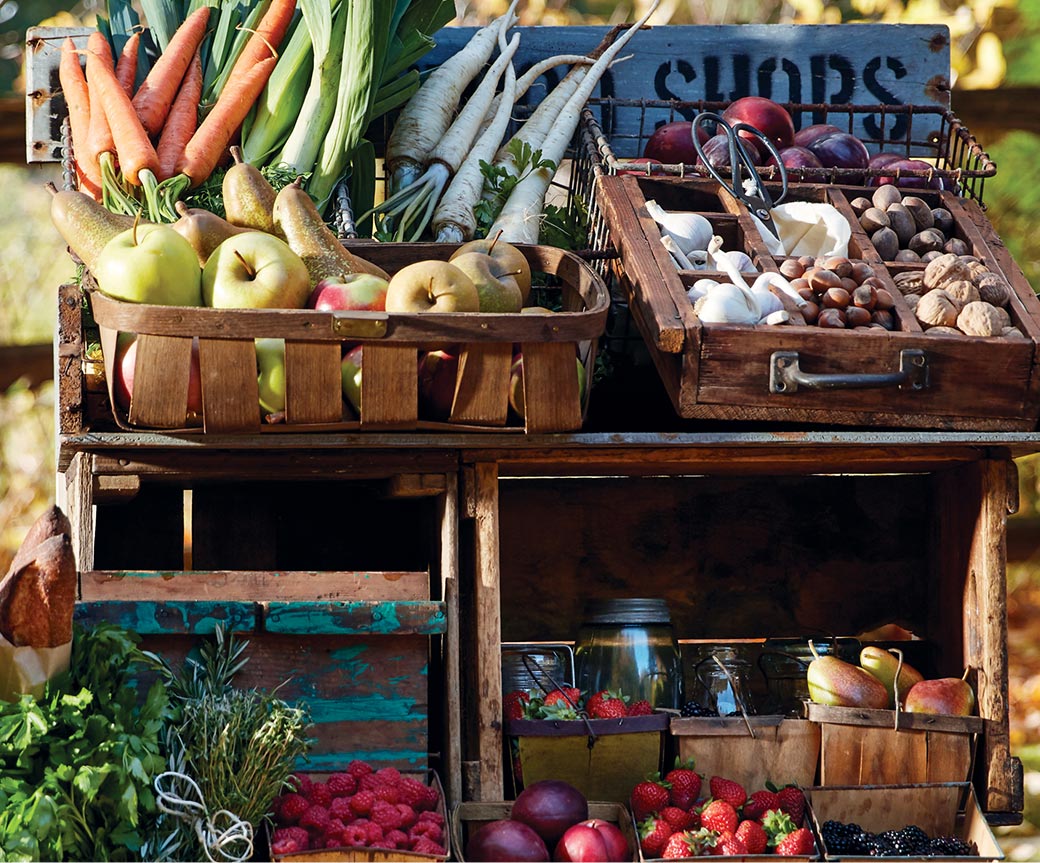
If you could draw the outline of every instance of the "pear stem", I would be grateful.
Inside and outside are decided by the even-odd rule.
[[[814,643],[810,640],[808,643],[809,649],[815,660],[816,659],[820,659],[819,653],[815,647]]]
[[[256,269],[250,265],[240,252],[236,249],[233,253],[239,261],[245,270],[249,279],[254,279],[256,275]]]
[[[962,680],[966,681],[972,669],[972,668],[969,664],[965,669],[962,675]]]
[[[235,164],[242,164],[243,160],[243,156],[242,152],[241,147],[237,145],[230,146],[230,153],[232,157]]]

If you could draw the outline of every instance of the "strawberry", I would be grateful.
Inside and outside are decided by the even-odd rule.
[[[556,705],[560,705],[574,709],[579,706],[581,695],[580,689],[573,687],[562,687],[564,688],[554,690],[548,693],[543,700],[544,705],[548,707]]]
[[[653,715],[654,711],[653,707],[648,700],[643,699],[635,702],[628,707],[628,716],[634,716]]]
[[[325,784],[333,798],[349,796],[355,793],[357,789],[357,780],[353,775],[343,772],[339,772],[331,775]]]
[[[323,806],[316,804],[312,804],[302,816],[299,821],[299,826],[318,833],[323,833],[327,827],[331,819],[328,809]]]
[[[621,699],[613,698],[609,698],[600,702],[588,710],[589,719],[614,719],[623,718],[628,715],[626,705]]]
[[[735,856],[748,854],[748,850],[744,843],[731,831],[726,830],[720,833],[714,845],[711,849],[712,856]]]
[[[640,844],[644,857],[659,857],[663,851],[667,842],[672,834],[672,830],[669,824],[665,819],[656,817],[649,817],[639,823],[639,830]]]
[[[691,813],[684,809],[674,806],[666,806],[660,811],[660,816],[666,820],[675,832],[680,832],[693,828],[696,819]]]
[[[296,824],[311,804],[302,794],[294,793],[283,794],[279,799],[275,808],[276,820],[279,824],[288,825]]]
[[[794,832],[798,828],[787,812],[777,809],[768,811],[761,822],[769,838],[768,843],[770,847],[774,847],[787,835]]]
[[[806,805],[804,794],[797,786],[789,785],[780,789],[777,793],[779,800],[779,808],[790,816],[795,825],[799,827],[803,824]]]
[[[807,856],[812,854],[815,847],[812,833],[807,827],[801,827],[784,837],[775,847],[775,853],[780,856]]]
[[[709,781],[710,792],[712,798],[726,801],[736,809],[742,806],[748,797],[744,788],[737,782],[723,777],[713,776]]]
[[[520,720],[524,718],[524,708],[530,701],[530,694],[522,690],[514,690],[505,695],[503,701],[503,711],[505,719],[510,720]]]
[[[660,856],[666,859],[679,859],[691,857],[696,855],[696,850],[691,842],[692,834],[685,832],[676,832],[669,837]]]
[[[368,815],[376,802],[376,798],[373,792],[363,790],[354,795],[351,799],[350,805],[352,810],[357,816]]]
[[[744,820],[739,824],[735,834],[745,845],[749,854],[763,854],[768,846],[768,836],[760,823],[756,820]]]
[[[442,845],[424,837],[419,837],[412,846],[410,850],[415,853],[434,855],[441,855],[445,852]]]
[[[767,811],[781,808],[778,795],[770,790],[762,789],[752,793],[744,804],[742,814],[745,819],[761,821]]]
[[[702,827],[721,833],[725,831],[734,832],[738,826],[739,818],[733,806],[724,800],[711,800],[700,812]]]
[[[601,708],[602,702],[614,699],[620,700],[623,704],[627,703],[627,697],[623,696],[617,691],[606,689],[597,692],[590,696],[585,705],[586,711],[590,717],[596,716],[596,712]]]
[[[654,773],[648,780],[641,781],[633,788],[630,798],[630,803],[636,820],[641,821],[648,816],[661,810],[670,803],[670,795],[668,786],[658,778],[659,774]]]
[[[670,796],[670,801],[672,805],[685,809],[691,808],[699,796],[702,783],[701,776],[694,771],[692,759],[685,762],[676,757],[675,767],[666,774],[665,782],[671,785]]]

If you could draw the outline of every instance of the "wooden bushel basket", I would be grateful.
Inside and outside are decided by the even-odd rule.
[[[590,390],[597,338],[603,333],[609,305],[609,293],[600,277],[576,255],[548,246],[523,246],[532,270],[555,276],[561,286],[562,311],[553,314],[321,312],[313,310],[236,310],[130,304],[91,291],[91,308],[99,328],[111,398],[117,335],[122,331],[139,334],[133,397],[128,417],[115,416],[123,429],[185,429],[192,338],[198,336],[202,386],[202,430],[206,433],[237,433],[389,429],[570,431],[580,429]],[[420,420],[418,409],[418,353],[421,348],[461,344],[458,374],[449,423]],[[284,423],[261,423],[254,338],[285,338],[286,407]],[[410,263],[431,259],[447,260],[457,246],[442,244],[358,244],[352,250],[391,273]],[[349,415],[342,396],[340,360],[343,343],[364,344],[364,381],[360,419]],[[525,424],[508,426],[510,373],[515,346],[523,353]],[[579,355],[587,373],[585,399],[580,398],[577,364]]]
[[[808,719],[819,725],[821,732],[820,785],[825,786],[960,782],[970,779],[977,737],[984,731],[984,721],[980,716],[944,716],[899,712],[897,730],[895,710],[835,707],[807,702]]]
[[[778,716],[757,716],[725,718],[706,717],[672,718],[669,730],[677,742],[679,757],[684,760],[693,758],[697,772],[706,776],[719,775],[739,781],[749,792],[765,787],[767,780],[779,786],[790,784],[805,786],[814,784],[820,748],[820,728],[809,721]]]

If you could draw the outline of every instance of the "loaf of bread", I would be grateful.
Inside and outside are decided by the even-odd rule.
[[[0,585],[0,634],[16,647],[56,647],[70,641],[72,637],[72,621],[77,591],[77,569],[70,537],[66,531],[69,522],[57,507],[42,516],[31,529]],[[42,541],[29,543],[42,536]]]

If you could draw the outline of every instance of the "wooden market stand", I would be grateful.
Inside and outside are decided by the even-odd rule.
[[[1015,458],[1040,450],[1040,437],[1030,432],[794,430],[671,420],[633,431],[643,402],[609,404],[582,433],[293,433],[226,435],[92,430],[81,364],[84,347],[78,293],[74,286],[61,293],[55,358],[59,388],[59,499],[71,516],[81,576],[80,618],[130,620],[157,645],[177,652],[219,621],[249,631],[256,648],[245,683],[273,686],[292,676],[282,695],[313,699],[321,732],[316,765],[374,752],[385,763],[440,767],[450,802],[504,798],[501,642],[573,640],[587,595],[666,597],[680,638],[718,641],[811,633],[851,634],[893,621],[927,638],[930,664],[941,675],[972,667],[985,729],[972,776],[980,802],[992,824],[1018,823],[1023,808],[1022,771],[1009,746],[1005,560],[1007,516],[1018,506]],[[782,44],[797,28],[756,28],[659,28],[631,65],[608,81],[616,96],[630,96],[651,80],[659,98],[679,98],[678,81],[711,99],[783,71],[791,101],[948,101],[949,43],[944,27],[858,28],[798,28],[803,50],[780,63],[751,65],[755,44]],[[529,56],[585,49],[598,43],[604,28],[525,28]],[[55,158],[53,128],[34,113],[29,151]],[[435,63],[467,36],[464,29],[448,36],[428,60]],[[644,394],[668,407],[651,368]],[[346,690],[366,704],[363,715],[347,715]]]

